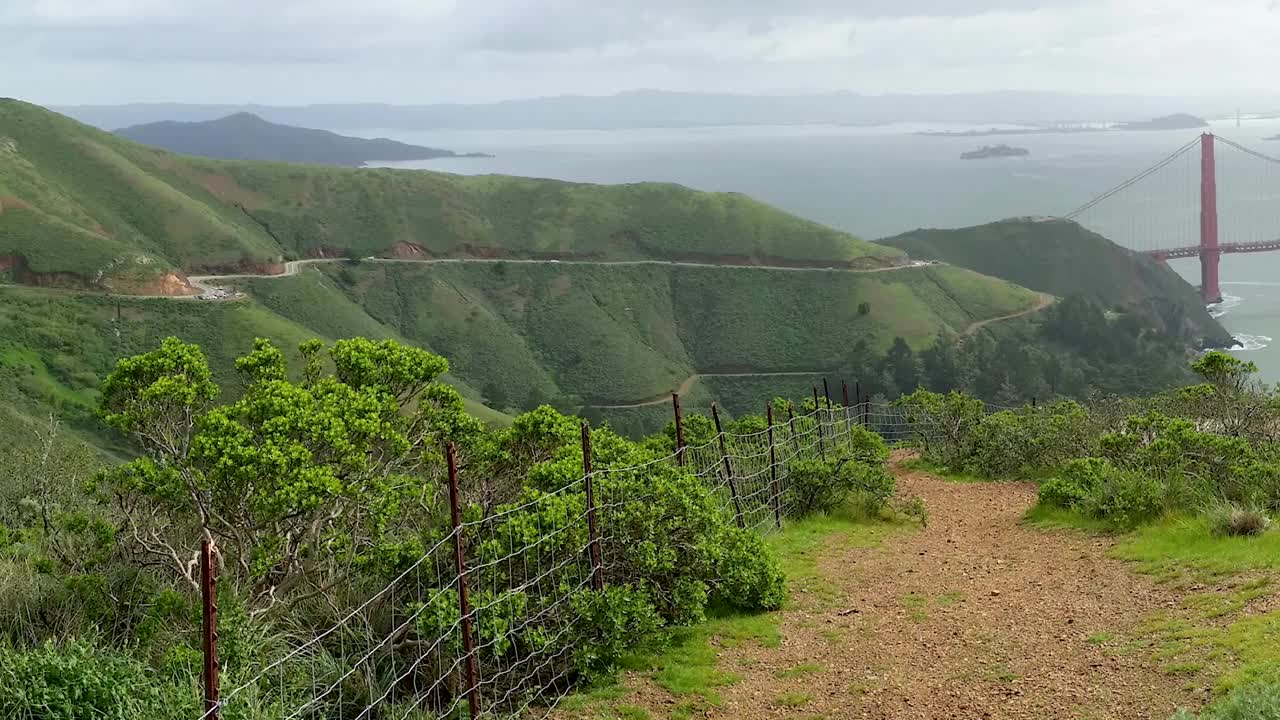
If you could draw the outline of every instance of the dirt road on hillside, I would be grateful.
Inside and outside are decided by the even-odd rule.
[[[897,467],[894,471],[902,491],[923,497],[931,513],[927,529],[890,536],[879,548],[851,549],[832,541],[818,563],[824,592],[797,596],[795,608],[782,612],[780,648],[745,646],[724,649],[717,667],[740,675],[740,682],[721,689],[724,702],[706,715],[714,719],[867,718],[876,720],[973,719],[1168,719],[1178,705],[1198,706],[1207,698],[1202,689],[1186,690],[1187,679],[1158,671],[1141,652],[1122,652],[1114,639],[1135,628],[1152,611],[1177,605],[1178,597],[1105,555],[1111,540],[1068,531],[1042,531],[1022,526],[1020,520],[1036,492],[1031,484],[959,484]],[[675,699],[643,678],[631,678],[653,718],[668,718]]]
[[[1053,296],[1045,293],[1038,293],[1038,298],[1036,304],[1030,308],[1019,312],[987,319],[975,322],[969,325],[962,334],[962,337],[967,337],[972,335],[982,328],[992,323],[1014,319],[1035,313],[1045,309],[1054,303],[1057,299]]]

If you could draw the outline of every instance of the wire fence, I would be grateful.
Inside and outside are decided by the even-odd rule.
[[[836,459],[852,449],[856,433],[871,431],[893,444],[932,433],[930,419],[910,416],[902,407],[868,400],[845,407],[826,402],[807,412],[776,417],[772,406],[763,429],[736,433],[719,430],[713,439],[638,465],[592,467],[591,432],[583,423],[583,470],[577,478],[551,491],[528,494],[523,502],[471,518],[460,504],[458,466],[449,447],[451,525],[381,588],[347,587],[347,598],[363,598],[328,628],[278,654],[278,658],[243,676],[225,693],[218,690],[216,615],[206,618],[205,720],[419,720],[460,717],[546,718],[575,684],[575,649],[592,640],[582,636],[591,591],[609,588],[626,559],[636,552],[661,552],[680,537],[645,537],[642,511],[657,477],[695,478],[709,489],[720,509],[740,527],[764,534],[779,529],[792,514],[790,470],[799,460]],[[214,593],[212,576],[205,583],[207,595]],[[637,536],[652,547],[634,547]]]

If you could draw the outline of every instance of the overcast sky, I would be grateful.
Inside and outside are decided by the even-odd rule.
[[[357,101],[412,103],[474,101],[561,94],[607,94],[637,88],[755,92],[842,90],[915,93],[1023,89],[1195,96],[1274,95],[1280,66],[1280,0],[0,0],[0,94],[51,104],[147,101],[299,103]]]

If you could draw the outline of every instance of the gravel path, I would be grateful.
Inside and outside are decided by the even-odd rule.
[[[1198,706],[1203,697],[1184,689],[1185,680],[1159,672],[1142,652],[1120,652],[1099,633],[1124,637],[1152,611],[1177,605],[1179,597],[1106,555],[1110,540],[1067,531],[1047,532],[1021,526],[1020,519],[1035,497],[1033,484],[959,484],[895,466],[901,490],[923,497],[930,510],[930,526],[917,532],[892,535],[877,549],[850,549],[833,542],[818,565],[824,581],[818,592],[798,595],[795,608],[783,613],[781,648],[731,647],[721,654],[720,667],[739,674],[743,681],[722,689],[724,704],[707,714],[712,718],[866,718],[903,720],[932,718],[1168,718],[1179,705]],[[653,717],[667,717],[659,707]]]

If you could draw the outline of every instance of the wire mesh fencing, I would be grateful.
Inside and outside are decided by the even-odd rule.
[[[584,424],[582,473],[552,490],[526,492],[520,501],[482,514],[461,505],[457,464],[449,447],[450,523],[421,550],[399,560],[392,580],[379,587],[336,587],[329,610],[337,621],[276,653],[277,659],[247,671],[242,666],[220,694],[216,677],[206,675],[205,720],[420,720],[459,717],[546,717],[572,688],[581,670],[574,651],[593,641],[583,633],[594,593],[627,581],[620,574],[634,552],[662,550],[664,543],[679,544],[680,526],[669,526],[653,538],[651,506],[662,482],[696,482],[708,489],[718,512],[741,528],[764,534],[781,527],[792,514],[790,470],[800,460],[836,460],[854,451],[861,433],[876,433],[891,443],[910,441],[933,432],[930,418],[915,416],[895,405],[867,400],[849,407],[821,403],[803,414],[771,406],[763,427],[728,432],[721,429],[711,439],[638,464],[592,466],[591,434]]]

